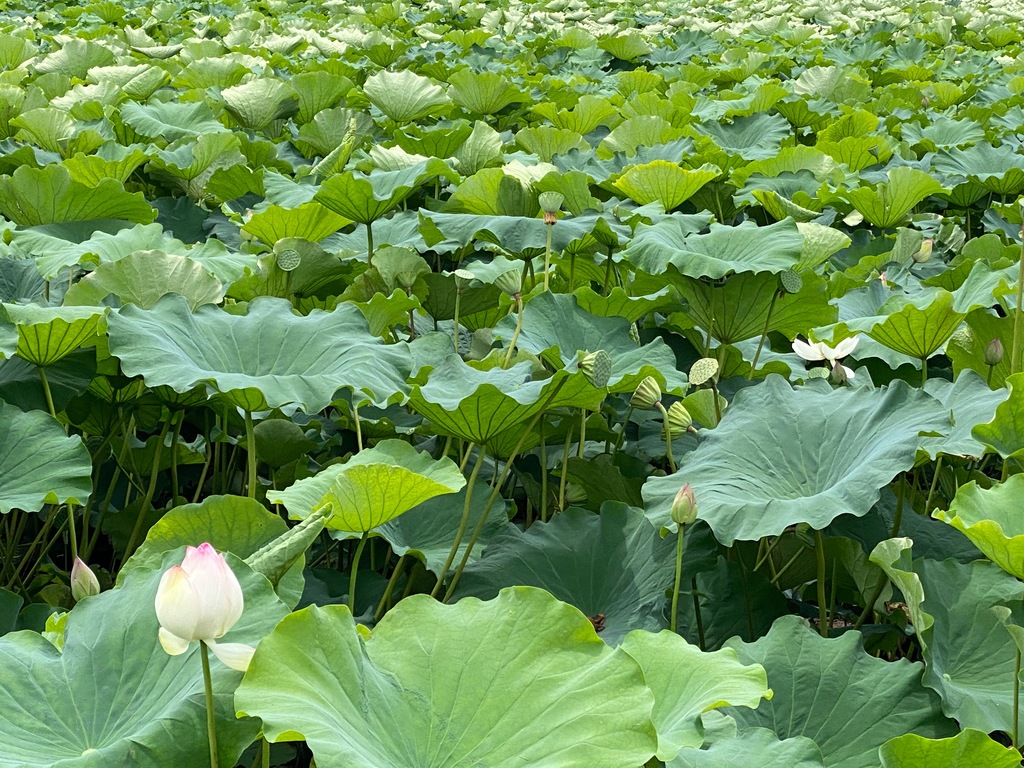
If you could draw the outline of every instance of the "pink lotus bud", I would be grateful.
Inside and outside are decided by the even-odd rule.
[[[689,525],[696,521],[697,517],[697,504],[693,490],[689,483],[686,483],[677,494],[673,502],[671,509],[671,517],[672,521],[681,526]]]
[[[76,602],[80,601],[87,597],[97,595],[101,592],[99,581],[93,572],[85,562],[76,556],[70,575],[70,583],[72,595]]]
[[[247,653],[241,653],[239,644],[218,644],[213,641],[221,637],[237,623],[243,611],[244,600],[240,584],[223,557],[208,542],[196,547],[188,547],[182,564],[168,569],[162,577],[155,600],[156,615],[160,623],[159,638],[163,649],[172,656],[184,653],[193,641],[203,641],[227,666],[244,671],[253,650],[245,646]]]

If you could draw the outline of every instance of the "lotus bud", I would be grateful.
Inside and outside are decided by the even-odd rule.
[[[833,365],[831,369],[831,378],[834,383],[841,386],[847,384],[850,376],[847,373],[847,369],[837,361]]]
[[[697,504],[693,490],[689,483],[686,483],[677,494],[672,504],[671,511],[671,518],[673,522],[680,526],[685,526],[694,523],[697,517]]]
[[[676,401],[667,409],[667,418],[664,423],[669,435],[673,439],[679,437],[688,431],[692,425],[692,418],[688,411],[683,405],[681,401]]]
[[[551,191],[540,193],[538,201],[544,214],[544,224],[554,225],[557,221],[557,214],[563,203],[565,198],[561,193]]]
[[[219,659],[233,669],[245,672],[255,649],[243,644],[214,642],[232,628],[242,615],[244,602],[241,586],[222,554],[218,553],[211,544],[205,543],[197,547],[188,546],[182,565],[172,567],[163,574],[155,597],[155,610],[160,625],[158,637],[162,647],[169,655],[179,655],[187,651],[191,643],[197,641],[204,642]]]
[[[642,380],[631,397],[630,404],[632,407],[642,409],[650,409],[655,407],[661,400],[661,393],[660,386],[654,377],[649,376]]]
[[[639,346],[641,342],[639,332],[635,323],[630,323],[629,328],[629,336],[632,341],[638,346]]]
[[[993,338],[986,347],[984,353],[984,361],[986,365],[991,366],[999,365],[1002,361],[1005,353],[1004,346],[999,338]]]
[[[512,269],[498,276],[494,281],[494,285],[506,293],[513,297],[521,294],[522,288],[522,276],[521,271],[517,269]]]
[[[926,262],[931,258],[933,249],[933,239],[927,238],[922,241],[919,251],[913,255],[913,261],[920,264]]]
[[[611,374],[612,364],[610,355],[602,349],[586,355],[579,364],[579,369],[594,387],[601,389],[607,386]]]
[[[97,595],[101,591],[99,582],[95,574],[84,561],[76,556],[70,575],[70,583],[72,595],[76,603],[88,597]]]

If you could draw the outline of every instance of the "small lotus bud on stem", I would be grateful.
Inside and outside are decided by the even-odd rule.
[[[689,483],[686,483],[677,494],[673,502],[671,509],[671,518],[674,523],[681,526],[690,525],[696,521],[698,508],[694,493]]]
[[[933,249],[933,239],[927,238],[922,241],[919,251],[912,256],[914,262],[919,264],[927,262],[931,258]]]
[[[76,556],[70,575],[70,583],[72,595],[75,601],[79,602],[87,597],[98,595],[101,591],[99,582],[95,574],[84,561]]]
[[[986,347],[984,353],[984,360],[985,364],[991,367],[998,365],[1003,361],[1005,352],[1004,346],[999,338],[993,338]]]

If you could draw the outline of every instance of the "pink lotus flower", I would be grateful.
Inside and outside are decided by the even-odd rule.
[[[792,344],[793,351],[803,359],[809,361],[827,361],[830,369],[839,366],[843,371],[847,379],[854,379],[854,370],[840,364],[839,360],[847,356],[856,348],[859,338],[855,336],[840,341],[834,348],[823,342],[818,342],[811,344],[797,339]]]
[[[70,585],[73,598],[77,603],[87,597],[99,594],[101,590],[99,582],[93,571],[89,567],[82,559],[76,556],[70,575]]]
[[[253,647],[238,643],[215,643],[236,624],[242,614],[244,603],[241,586],[222,555],[207,542],[197,547],[187,547],[185,558],[180,566],[174,566],[165,572],[159,585],[155,601],[156,614],[161,626],[158,633],[161,646],[169,655],[178,655],[187,651],[191,643],[197,641],[203,642],[226,665],[241,672],[246,670],[254,652]]]

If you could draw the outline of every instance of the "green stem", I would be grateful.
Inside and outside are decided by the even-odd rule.
[[[210,752],[210,760],[211,768],[219,768],[214,701],[209,659],[209,652],[205,642],[200,643],[203,676],[204,681],[207,719],[208,736]]]
[[[673,457],[671,433],[669,426],[669,418],[667,410],[659,400],[656,405],[661,412],[663,417],[663,432],[666,449],[666,455],[672,474],[677,473],[677,467]]]
[[[68,531],[72,562],[78,557],[78,549],[76,527],[74,513],[74,505],[70,503],[66,504],[68,520]]]
[[[604,294],[602,295],[609,296],[612,288],[611,281],[613,266],[613,260],[612,256],[613,252],[613,248],[609,245],[606,263],[606,267],[604,285]]]
[[[352,406],[353,417],[357,441],[358,450],[363,451],[363,439],[361,431],[361,423],[358,411],[358,408],[354,402]]]
[[[927,356],[923,356],[921,359],[922,368],[921,373],[921,388],[923,389],[928,379],[928,360]]]
[[[478,475],[485,461],[486,453],[486,447],[481,452],[474,466],[467,483],[463,510],[461,520],[452,546],[444,564],[438,576],[438,579],[430,595],[436,598],[440,591],[448,572],[454,561],[468,526],[471,512],[471,504],[474,490]]]
[[[620,432],[617,436],[613,452],[613,456],[619,451],[624,441],[625,433],[629,423],[632,413],[634,409],[633,405],[630,405],[627,410],[626,416],[622,424],[622,428]]]
[[[382,596],[374,613],[374,620],[377,621],[382,617],[386,607],[390,602],[391,596],[396,585],[398,578],[403,570],[406,559],[406,555],[401,555],[395,566],[392,574],[386,586],[385,592]]]
[[[158,436],[155,447],[153,460],[151,465],[149,482],[145,496],[139,510],[135,525],[129,538],[124,554],[125,561],[134,551],[143,527],[145,519],[150,509],[155,493],[164,443],[170,425],[170,421],[164,421]]]
[[[943,456],[941,453],[937,458],[932,482],[929,489],[924,510],[925,516],[929,516],[933,498],[938,482],[942,466]]]
[[[762,349],[767,336],[768,331],[772,314],[778,295],[778,290],[773,294],[757,349],[751,365],[751,369],[747,375],[748,380],[753,378]]]
[[[575,266],[575,262],[576,256],[575,252],[570,252],[569,286],[568,291],[570,294],[574,288]]]
[[[265,735],[261,740],[261,768],[270,768],[270,744]]]
[[[1020,351],[1022,328],[1024,324],[1024,286],[1024,227],[1022,227],[1022,237],[1021,254],[1019,259],[1018,276],[1013,333],[1013,340],[1011,352],[1010,375],[1020,371]]]
[[[245,421],[246,441],[248,474],[247,485],[247,497],[251,499],[256,499],[256,489],[258,484],[257,465],[257,460],[255,447],[254,428],[251,411],[245,410]]]
[[[552,248],[553,223],[547,225],[545,258],[544,267],[544,291],[546,292],[550,290],[549,285],[549,276]]]
[[[580,436],[578,446],[577,455],[580,460],[585,459],[585,444],[586,436],[587,414],[586,408],[581,408],[580,431]]]
[[[896,508],[892,527],[890,533],[890,538],[898,537],[902,518],[905,496],[906,484],[902,481],[897,488],[897,493]]]
[[[696,576],[691,579],[691,593],[694,606],[695,620],[697,629],[699,649],[702,651],[706,650],[705,632],[703,622],[700,604],[698,584]]]
[[[461,300],[462,290],[457,288],[456,293],[454,313],[454,350],[457,355],[459,351],[459,320]]]
[[[1019,725],[1020,674],[1022,661],[1022,654],[1019,646],[1016,651],[1015,659],[1013,693],[1014,698],[1013,707],[1013,745],[1016,749],[1020,744]]]
[[[374,252],[374,243],[372,229],[372,222],[368,222],[366,225],[367,231],[367,249],[368,265],[372,266],[372,260]]]
[[[685,528],[683,525],[677,525],[677,538],[674,587],[671,606],[670,625],[670,631],[676,632],[677,622],[678,601],[681,583],[683,557],[685,546],[684,532]]]
[[[514,353],[515,347],[522,329],[523,321],[523,302],[520,294],[515,294],[515,298],[517,310],[517,323],[504,360],[501,368],[508,368]]]
[[[45,367],[39,366],[38,370],[45,398],[50,415],[56,420],[57,416],[51,391],[45,371]],[[66,432],[67,430],[66,424],[64,428]]]
[[[563,447],[562,467],[559,484],[559,489],[558,504],[557,508],[559,512],[563,511],[565,508],[566,490],[568,473],[567,468],[568,455],[571,444],[573,432],[573,425],[570,421]]]
[[[369,537],[367,532],[363,532],[355,551],[350,567],[349,591],[348,604],[353,616],[357,615],[355,602],[358,568],[363,550]]]
[[[173,416],[174,426],[172,437],[171,475],[172,481],[172,496],[171,507],[176,506],[179,495],[179,472],[177,454],[177,448],[185,416],[185,411],[180,411]]]
[[[819,609],[819,633],[824,638],[828,638],[829,634],[828,615],[828,605],[826,601],[825,578],[826,567],[823,537],[820,530],[815,530],[815,545],[817,564],[817,597]]]
[[[547,523],[548,509],[549,478],[547,460],[547,448],[545,434],[545,421],[543,418],[539,423],[540,437],[541,488],[540,518],[542,522]]]

